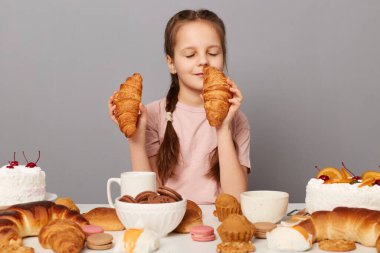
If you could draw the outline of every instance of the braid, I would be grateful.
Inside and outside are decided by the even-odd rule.
[[[157,163],[158,169],[158,173],[160,180],[164,185],[167,179],[174,175],[174,169],[178,162],[178,159],[180,146],[178,137],[174,129],[172,121],[167,121],[167,123],[163,141],[159,148],[158,155]],[[173,113],[178,102],[179,86],[178,76],[175,74],[171,74],[172,82],[170,88],[166,97],[166,112]]]

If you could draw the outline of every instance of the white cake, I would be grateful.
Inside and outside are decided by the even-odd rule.
[[[21,203],[44,200],[46,191],[45,173],[40,167],[36,167],[30,168],[24,165],[12,166],[14,168],[7,168],[8,164],[0,168],[0,206],[6,206]]]
[[[307,211],[310,213],[321,210],[326,210],[330,211],[336,207],[340,206],[364,208],[375,210],[380,210],[380,186],[378,185],[358,187],[360,183],[353,184],[345,183],[324,184],[322,179],[311,178],[306,187],[306,197],[305,202]]]

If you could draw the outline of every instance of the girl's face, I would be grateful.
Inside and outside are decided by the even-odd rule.
[[[203,68],[206,64],[217,68],[223,71],[224,59],[221,42],[217,32],[213,26],[206,21],[194,21],[182,25],[177,32],[175,40],[174,53],[174,59],[171,59],[171,57],[167,56],[167,61],[171,74],[177,73],[179,81],[181,93],[186,90],[198,93],[202,91],[203,87]]]

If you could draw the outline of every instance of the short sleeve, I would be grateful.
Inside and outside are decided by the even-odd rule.
[[[248,168],[248,174],[251,170],[250,155],[250,127],[249,122],[247,118],[244,114],[244,113],[240,111],[236,114],[235,118],[234,135],[234,140],[237,146],[238,156],[238,157],[240,164]]]
[[[147,105],[147,109],[148,115],[146,133],[146,147],[147,157],[151,157],[157,154],[160,146],[159,132],[160,120],[160,113],[159,103],[155,102],[152,103]]]

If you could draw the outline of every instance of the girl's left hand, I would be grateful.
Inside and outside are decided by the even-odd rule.
[[[225,127],[229,127],[231,122],[235,115],[237,111],[238,111],[243,100],[243,96],[241,92],[238,88],[234,81],[233,81],[229,78],[227,78],[227,82],[230,86],[230,90],[233,95],[233,96],[229,101],[231,104],[227,115],[223,122],[219,128]]]

